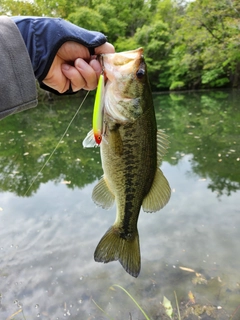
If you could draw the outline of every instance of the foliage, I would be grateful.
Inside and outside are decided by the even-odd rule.
[[[140,46],[144,47],[145,57],[148,64],[148,71],[153,90],[174,90],[225,87],[238,87],[240,83],[240,34],[239,30],[240,2],[231,0],[198,0],[192,1],[170,0],[121,0],[78,0],[74,1],[68,0],[34,0],[30,1],[24,0],[1,0],[0,10],[1,14],[14,15],[35,15],[56,16],[64,18],[78,25],[88,29],[101,31],[107,35],[108,41],[113,43],[117,51],[133,50]]]
[[[237,28],[240,11],[240,6],[235,1],[219,0],[214,0],[210,2],[206,0],[197,0],[190,3],[186,9],[184,15],[179,19],[180,27],[176,33],[174,40],[176,41],[173,53],[169,63],[171,70],[171,82],[184,81],[184,88],[220,87],[232,84],[235,86],[238,84],[239,72],[239,26]],[[237,79],[234,84],[231,78],[233,74]]]
[[[158,89],[167,89],[169,86],[168,80],[169,78],[169,71],[167,67],[167,61],[166,52],[168,44],[170,37],[167,24],[160,20],[155,22],[150,26],[145,25],[140,29],[138,29],[135,35],[136,43],[145,48],[146,61],[148,65],[148,69],[150,76],[152,85]]]
[[[84,7],[79,8],[68,16],[69,21],[70,21],[75,24],[87,29],[98,30],[104,33],[108,32],[107,31],[107,28],[104,22],[103,23],[103,18],[99,13],[94,10],[90,8],[86,7],[82,6]]]

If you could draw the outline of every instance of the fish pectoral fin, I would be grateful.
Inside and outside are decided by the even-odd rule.
[[[166,154],[169,144],[168,138],[166,134],[162,130],[158,130],[157,133],[157,166],[159,167],[161,164],[163,156]]]
[[[92,194],[92,198],[95,203],[105,209],[107,209],[111,207],[113,205],[115,198],[114,194],[110,190],[104,177],[103,177],[94,188]]]
[[[146,212],[153,212],[157,211],[161,209],[166,205],[170,198],[171,194],[171,190],[169,184],[162,171],[158,168],[157,168],[153,182],[153,183],[149,192],[145,198],[144,199],[142,205],[143,210]]]
[[[127,272],[134,277],[138,277],[139,273],[140,273],[141,263],[140,251],[139,240],[138,232],[135,233],[131,240],[126,239],[120,236],[118,229],[112,226],[105,234],[100,241],[94,253],[94,257],[95,261],[100,262],[106,263],[119,260],[119,261],[125,270]]]
[[[89,131],[82,144],[84,148],[88,148],[97,147],[98,145],[96,143],[94,136],[93,129],[90,131]]]

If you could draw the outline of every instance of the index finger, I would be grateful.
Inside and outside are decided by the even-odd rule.
[[[107,42],[105,43],[104,44],[100,46],[95,48],[95,54],[97,55],[107,53],[114,53],[115,51],[115,49],[113,45]]]

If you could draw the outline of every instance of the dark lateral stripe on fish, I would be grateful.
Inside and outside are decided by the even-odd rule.
[[[136,187],[134,183],[135,174],[128,171],[127,169],[125,173],[126,189],[126,198],[124,211],[125,213],[123,223],[123,236],[127,238],[129,234],[131,234],[135,232],[135,230],[132,230],[131,225],[131,221],[134,217],[134,213],[137,209],[140,210],[140,204],[138,209],[134,203],[134,202],[136,195]],[[129,165],[128,168],[129,170]]]

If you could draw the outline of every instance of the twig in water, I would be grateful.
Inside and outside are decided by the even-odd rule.
[[[240,308],[240,304],[239,304],[230,317],[229,320],[233,320],[235,315]]]
[[[178,315],[178,319],[181,320],[181,317],[178,303],[176,292],[174,291],[175,298],[177,307]]]
[[[25,315],[24,317],[23,309],[19,309],[19,310],[7,318],[6,320],[12,320],[14,316],[20,313],[21,311],[24,319],[25,320],[26,320]]]

